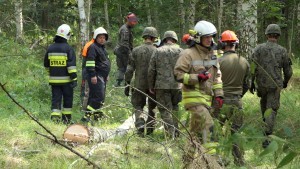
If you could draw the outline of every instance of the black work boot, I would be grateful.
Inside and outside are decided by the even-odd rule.
[[[91,116],[91,113],[90,112],[86,112],[85,114],[81,119],[81,120],[83,123],[87,123],[90,122],[91,118],[90,120]]]
[[[57,115],[51,115],[50,119],[51,117],[51,121],[52,121],[57,124],[61,122],[61,116]]]
[[[93,113],[94,117],[94,121],[98,121],[102,119],[104,115],[104,113],[102,112],[95,112]]]
[[[62,120],[63,124],[67,125],[72,123],[71,120],[72,119],[72,115],[70,114],[62,114]]]

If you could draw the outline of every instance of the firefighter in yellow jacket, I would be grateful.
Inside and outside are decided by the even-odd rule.
[[[182,92],[182,102],[186,110],[187,110],[191,113],[190,126],[190,132],[192,136],[191,144],[189,145],[187,153],[183,157],[184,162],[187,166],[192,161],[195,150],[194,142],[203,143],[208,142],[208,135],[213,126],[213,120],[210,114],[210,111],[213,95],[221,108],[223,101],[223,94],[221,76],[217,59],[217,56],[213,54],[213,37],[216,35],[217,31],[215,27],[212,23],[202,20],[197,23],[194,28],[195,33],[194,38],[195,44],[181,53],[179,59],[178,59],[174,69],[174,75],[179,82],[183,83]]]

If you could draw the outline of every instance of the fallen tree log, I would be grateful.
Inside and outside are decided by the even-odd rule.
[[[78,143],[76,144],[96,143],[104,142],[105,141],[116,136],[125,136],[130,130],[134,129],[134,116],[130,116],[127,120],[124,121],[124,123],[115,129],[110,129],[110,130],[98,128],[96,127],[87,127],[80,124],[74,124],[69,126],[65,131],[63,135],[63,137],[64,141],[69,142]]]

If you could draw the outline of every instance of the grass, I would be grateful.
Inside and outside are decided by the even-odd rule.
[[[75,155],[67,150],[36,134],[35,131],[45,133],[45,131],[33,121],[1,91],[0,94],[0,135],[1,139],[0,150],[0,168],[45,169],[51,168],[55,169],[70,168],[92,168],[92,166],[88,166],[86,162],[81,160]],[[281,97],[281,106],[278,112],[277,121],[274,134],[280,138],[284,139],[287,143],[276,140],[280,147],[274,152],[261,157],[257,156],[263,151],[261,144],[264,139],[261,130],[262,123],[258,97],[249,93],[244,96],[245,123],[239,136],[221,140],[219,145],[227,151],[222,153],[232,161],[229,144],[232,140],[237,139],[245,145],[247,165],[247,168],[275,168],[287,153],[293,151],[299,154],[300,128],[299,117],[300,97],[299,93],[300,71],[299,61],[296,59],[293,65],[294,71],[294,75],[287,89],[283,90]],[[156,130],[153,135],[143,138],[137,136],[131,131],[127,136],[111,139],[100,145],[89,159],[104,168],[115,168],[134,169],[145,168],[149,169],[180,168],[182,164],[181,161],[182,150],[187,139],[182,136],[176,141],[166,139],[163,130]],[[36,117],[60,139],[66,127],[65,125],[52,123],[49,118],[50,114],[50,87],[47,81],[47,75],[42,65],[43,59],[43,54],[36,53],[30,54],[22,56],[13,56],[12,58],[0,57],[0,69],[1,71],[0,82],[6,84],[5,87],[15,99]],[[130,101],[130,97],[126,97],[123,93],[123,88],[114,88],[112,86],[116,72],[116,65],[114,57],[110,52],[111,60],[113,66],[107,88],[106,102],[104,112],[110,117],[95,125],[96,127],[108,129],[112,129],[118,126],[131,115],[132,109]],[[79,88],[77,86],[74,97],[74,121],[78,123],[83,114],[80,110]],[[87,154],[95,144],[77,146],[73,148],[83,154]],[[298,155],[294,160],[283,168],[296,169],[300,164]],[[185,119],[187,115],[184,110],[181,110],[182,115],[181,120]],[[228,168],[238,168],[231,163]],[[78,65],[81,65],[79,58]]]

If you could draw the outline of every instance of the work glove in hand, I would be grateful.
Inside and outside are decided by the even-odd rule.
[[[201,82],[208,80],[211,76],[211,74],[209,72],[205,71],[203,72],[198,74],[198,80]]]
[[[77,85],[77,81],[75,80],[76,81],[72,81],[70,85],[71,88],[75,88]]]
[[[252,83],[250,88],[249,90],[253,95],[256,90],[255,84],[253,83]]]
[[[224,102],[222,97],[217,97],[215,98],[217,105],[218,103],[218,108],[222,108],[223,102]]]
[[[287,84],[289,83],[284,81],[283,84],[283,88],[287,88]]]

